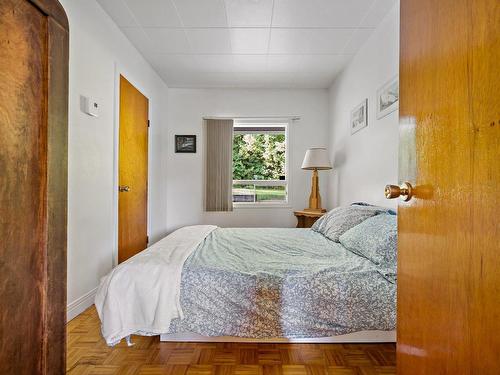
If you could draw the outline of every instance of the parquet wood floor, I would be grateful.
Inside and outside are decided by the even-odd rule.
[[[129,347],[123,342],[113,348],[108,347],[100,335],[100,324],[95,308],[93,306],[68,324],[67,373],[73,375],[109,374],[148,375],[164,374],[169,375],[383,375],[396,374],[395,344],[273,344],[219,343],[161,343],[158,336],[151,337],[133,336],[134,347]]]

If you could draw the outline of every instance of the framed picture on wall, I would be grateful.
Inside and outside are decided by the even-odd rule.
[[[351,111],[350,123],[351,131],[351,135],[357,132],[368,125],[367,119],[368,119],[367,115],[368,105],[368,99],[365,99]]]
[[[178,153],[196,153],[196,135],[175,135],[175,152]]]
[[[399,103],[399,80],[398,76],[396,76],[377,90],[376,100],[376,107],[377,119],[380,119],[384,117],[388,114],[398,109]]]

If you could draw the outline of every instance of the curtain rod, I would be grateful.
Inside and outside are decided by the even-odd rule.
[[[245,117],[215,116],[205,116],[204,115],[203,120],[266,120],[271,119],[275,120],[279,119],[296,120],[300,120],[301,118],[300,116],[294,115],[290,115],[288,116],[273,116],[251,117]]]

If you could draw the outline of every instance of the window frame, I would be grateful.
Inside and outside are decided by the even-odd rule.
[[[285,186],[285,201],[260,202],[233,202],[233,208],[237,209],[244,208],[290,208],[290,186],[289,159],[290,155],[289,144],[290,144],[289,137],[290,120],[284,120],[267,119],[259,120],[245,120],[243,121],[234,119],[233,129],[239,126],[251,127],[253,126],[257,127],[270,126],[277,126],[284,127],[285,139],[285,180],[232,180],[232,185],[239,184],[254,184],[257,186]],[[263,134],[262,132],[255,134]]]

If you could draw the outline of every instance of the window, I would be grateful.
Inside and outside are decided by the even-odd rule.
[[[288,200],[287,183],[287,123],[264,123],[234,122],[233,148],[233,187],[232,192],[233,202],[239,206],[251,206],[275,204],[286,204]]]

